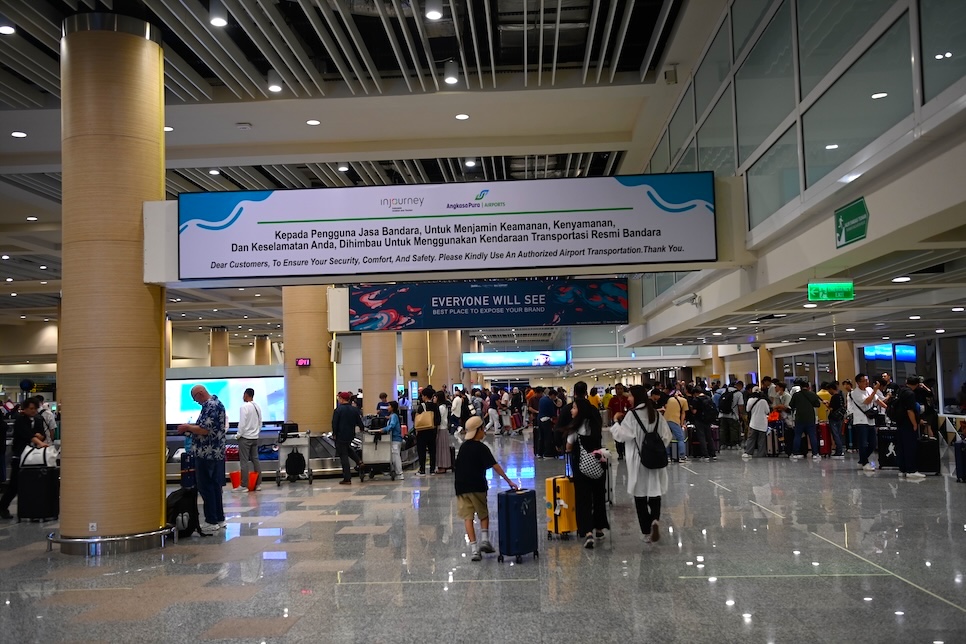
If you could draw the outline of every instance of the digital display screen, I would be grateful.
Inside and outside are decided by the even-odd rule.
[[[521,367],[552,367],[563,366],[568,363],[567,351],[563,350],[553,351],[502,352],[484,353],[462,353],[462,365],[466,368]]]
[[[897,344],[895,347],[895,357],[897,361],[904,362],[916,362],[917,358],[916,348],[915,345],[901,345]]]
[[[865,346],[863,350],[865,359],[868,360],[880,360],[891,361],[893,356],[891,344],[882,344],[878,345],[873,345]]]
[[[250,387],[255,391],[254,400],[261,410],[263,422],[284,422],[285,415],[284,377],[262,377],[178,380],[168,380],[165,384],[165,415],[167,424],[178,424],[194,422],[200,412],[200,406],[191,398],[191,389],[196,385],[203,385],[209,393],[217,397],[225,407],[229,422],[238,422],[245,389]]]
[[[311,365],[311,359],[309,358],[297,358],[296,361],[296,366],[301,367],[307,367]]]

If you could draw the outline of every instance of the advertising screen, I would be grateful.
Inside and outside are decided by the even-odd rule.
[[[863,352],[866,360],[880,360],[891,361],[893,356],[891,344],[881,344],[879,345],[873,345],[865,346]]]
[[[240,408],[243,403],[243,394],[246,388],[252,388],[255,392],[254,400],[262,411],[263,422],[283,422],[285,418],[284,377],[255,377],[249,378],[196,379],[190,380],[166,380],[166,400],[165,415],[167,424],[178,424],[194,422],[200,411],[200,407],[192,398],[190,394],[192,387],[199,384],[205,386],[209,393],[216,396],[224,404],[229,422],[238,422]]]
[[[917,358],[916,349],[915,345],[903,345],[897,344],[895,347],[895,356],[897,361],[902,362],[916,362]]]
[[[555,367],[567,365],[567,352],[563,350],[555,351],[498,352],[488,353],[462,353],[462,364],[464,368],[520,367]]]

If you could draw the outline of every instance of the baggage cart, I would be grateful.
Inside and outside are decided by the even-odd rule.
[[[284,465],[289,453],[297,450],[304,455],[306,464],[306,470],[303,476],[307,479],[309,485],[312,485],[313,479],[313,474],[310,457],[311,447],[310,430],[288,433],[286,439],[278,444],[278,459],[276,463],[275,477],[277,486],[280,487],[282,482],[282,472]]]

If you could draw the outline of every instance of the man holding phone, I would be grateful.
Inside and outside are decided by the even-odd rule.
[[[879,382],[875,383],[874,387],[869,387],[869,377],[863,373],[858,373],[855,379],[855,388],[851,387],[851,382],[847,380],[842,383],[846,387],[848,408],[852,417],[854,436],[859,453],[859,466],[866,471],[875,471],[875,466],[868,462],[875,445],[875,420],[881,409],[885,408],[886,404],[881,396],[881,386]]]

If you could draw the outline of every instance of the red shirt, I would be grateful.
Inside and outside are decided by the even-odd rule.
[[[621,412],[625,412],[631,409],[631,405],[627,395],[625,394],[619,396],[614,394],[608,404],[608,410],[610,415],[611,421],[614,421],[617,413]]]

